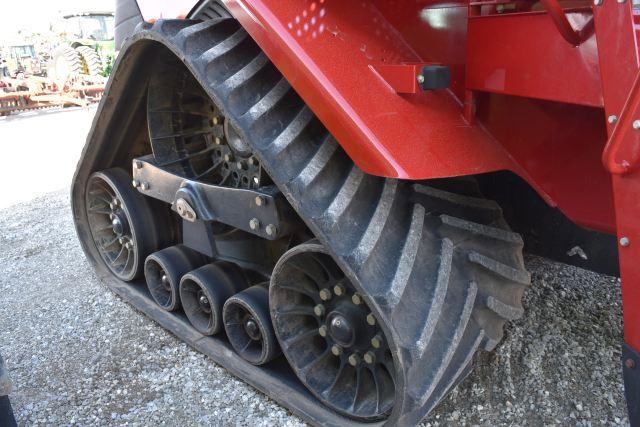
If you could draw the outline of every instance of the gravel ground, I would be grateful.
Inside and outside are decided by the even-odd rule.
[[[0,211],[0,345],[14,383],[13,404],[20,425],[52,424],[122,424],[151,425],[163,421],[171,425],[303,425],[296,417],[175,338],[107,290],[94,276],[81,250],[72,225],[68,193],[66,189]],[[526,317],[509,326],[505,340],[496,353],[477,356],[479,368],[454,391],[423,424],[428,425],[628,425],[620,372],[621,309],[618,280],[535,257],[527,257],[526,262],[533,275],[533,285],[525,295]]]

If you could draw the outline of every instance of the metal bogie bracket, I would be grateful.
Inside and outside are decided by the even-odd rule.
[[[287,219],[288,206],[279,190],[274,186],[266,186],[256,190],[226,187],[187,179],[154,164],[153,155],[133,159],[133,184],[142,194],[171,204],[171,209],[178,213],[185,221],[217,221],[270,240],[274,240],[288,234],[291,228]]]

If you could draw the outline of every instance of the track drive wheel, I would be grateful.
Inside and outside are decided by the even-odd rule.
[[[324,403],[341,414],[359,419],[370,420],[383,418],[392,408],[395,394],[395,371],[393,359],[383,332],[370,309],[321,244],[312,242],[295,247],[284,254],[276,266],[271,279],[270,296],[271,315],[276,333],[284,353],[300,380]]]
[[[119,167],[91,174],[86,188],[85,201],[88,221],[93,241],[108,269],[118,278],[125,281],[134,280],[142,274],[145,258],[164,244],[161,235],[166,234],[166,225],[160,212],[151,208],[150,201],[133,188],[129,174]],[[163,227],[165,232],[161,233]]]

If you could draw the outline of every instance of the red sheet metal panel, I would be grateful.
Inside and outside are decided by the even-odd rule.
[[[467,79],[467,84],[469,89],[528,97],[582,105],[602,107],[603,101],[595,36],[593,35],[577,47],[572,46],[562,36],[546,12],[530,12],[470,17],[469,21]],[[579,28],[591,19],[590,12],[568,14],[575,26]]]

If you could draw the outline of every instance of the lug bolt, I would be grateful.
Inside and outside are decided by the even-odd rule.
[[[321,337],[326,337],[327,335],[327,327],[324,325],[323,325],[319,327],[318,331]]]
[[[319,316],[323,316],[325,313],[325,307],[321,304],[319,304],[315,306],[313,310],[316,315]],[[326,327],[325,328],[326,330]]]
[[[632,125],[633,129],[636,130],[640,130],[640,120],[635,120]]]
[[[218,125],[220,121],[219,117],[216,116],[212,118],[212,122],[214,125]]]
[[[364,361],[368,364],[374,364],[376,360],[375,354],[371,351],[369,351],[365,353],[363,357]]]
[[[335,294],[338,296],[342,296],[346,291],[346,289],[344,285],[342,284],[336,284],[333,289]]]
[[[275,236],[277,232],[277,230],[276,226],[272,224],[268,224],[265,229],[267,235],[271,236]]]
[[[136,161],[135,160],[134,165],[136,169],[141,169],[143,167],[143,163],[140,161]]]
[[[230,153],[228,153],[224,155],[224,160],[227,162],[231,162],[233,159],[233,155]]]
[[[122,237],[121,236],[118,240],[119,243],[122,244],[123,244],[125,239]]]
[[[356,353],[351,353],[353,354],[349,355],[348,360],[349,364],[355,367],[356,366],[357,366],[360,361],[360,356]]]
[[[622,247],[626,247],[630,245],[630,241],[628,237],[624,237],[620,238],[619,242]]]
[[[129,250],[131,250],[133,247],[133,243],[131,241],[127,241],[125,244],[125,248]]]
[[[353,303],[353,304],[357,305],[361,305],[363,302],[362,298],[359,294],[355,293],[352,297],[351,299]]]
[[[324,301],[326,301],[330,300],[332,295],[330,290],[326,288],[320,290],[319,294],[320,298]]]
[[[341,346],[335,344],[331,347],[331,351],[334,356],[340,356],[343,352],[343,350]]]
[[[110,220],[114,221],[113,220],[117,217],[112,213],[110,214],[109,215]]]
[[[371,313],[369,313],[366,318],[367,323],[372,326],[373,326],[376,324],[376,320],[373,314]]]
[[[138,180],[134,180],[133,179],[132,184],[134,188],[138,188],[140,186],[140,182]]]
[[[150,188],[150,184],[147,182],[143,182],[140,184],[140,188],[144,191],[148,190]]]
[[[217,145],[221,145],[221,139],[219,137],[215,137],[214,142]]]
[[[256,218],[254,218],[250,220],[249,225],[252,230],[256,230],[259,229],[260,225],[260,221]]]
[[[242,170],[247,170],[245,162],[241,160],[242,161],[238,161],[236,164],[237,169]]]
[[[262,196],[256,196],[255,199],[255,204],[258,206],[262,206],[266,204],[266,199]]]
[[[378,334],[371,339],[371,344],[374,348],[379,349],[382,345],[383,341],[382,337]]]
[[[634,369],[636,365],[635,361],[633,359],[629,358],[625,360],[625,367],[628,369]]]

